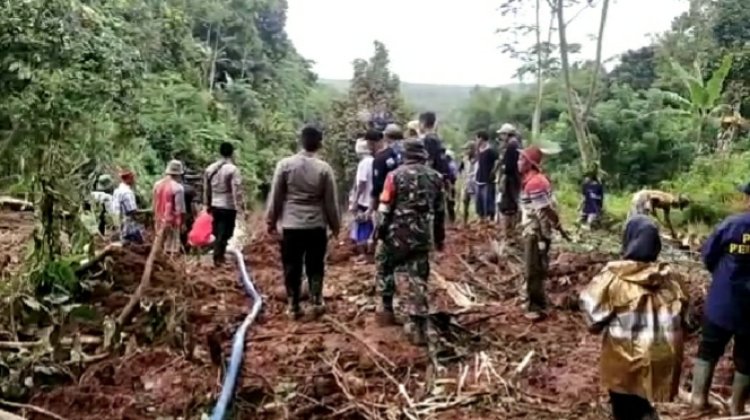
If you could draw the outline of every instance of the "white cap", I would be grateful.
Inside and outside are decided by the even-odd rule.
[[[501,128],[496,132],[499,134],[506,134],[515,133],[516,131],[515,127],[512,124],[506,123],[501,126]]]
[[[370,153],[370,149],[369,148],[366,140],[362,138],[356,140],[355,149],[355,153],[358,155],[368,154]]]

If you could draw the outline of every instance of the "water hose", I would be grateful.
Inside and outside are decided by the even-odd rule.
[[[233,397],[244,353],[245,339],[247,331],[254,321],[260,311],[262,304],[262,300],[251,279],[246,266],[243,255],[236,248],[227,250],[235,256],[239,269],[240,274],[239,278],[247,294],[253,301],[250,311],[242,323],[236,331],[233,338],[231,358],[221,390],[221,394],[214,408],[210,418],[212,420],[224,420],[228,408]]]

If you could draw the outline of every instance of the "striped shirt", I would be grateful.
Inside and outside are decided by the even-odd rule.
[[[526,174],[523,179],[522,184],[522,190],[520,196],[520,203],[522,211],[522,227],[524,236],[538,235],[542,238],[551,238],[552,231],[555,227],[553,222],[544,214],[547,209],[554,209],[555,203],[550,182],[544,174],[535,171]]]
[[[112,206],[114,213],[118,216],[117,218],[120,225],[121,240],[124,240],[140,231],[140,227],[134,218],[132,213],[137,210],[137,205],[135,195],[131,187],[125,183],[121,183],[113,193]]]

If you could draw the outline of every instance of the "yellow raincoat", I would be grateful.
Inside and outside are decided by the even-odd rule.
[[[592,324],[592,330],[604,331],[602,351],[600,363],[601,380],[606,389],[618,393],[637,395],[650,401],[669,401],[677,394],[683,350],[682,319],[687,307],[688,297],[681,275],[673,271],[667,263],[659,262],[649,263],[625,260],[609,263],[581,293],[582,304]]]

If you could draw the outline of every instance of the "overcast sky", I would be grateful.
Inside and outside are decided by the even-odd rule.
[[[504,42],[501,35],[495,33],[497,27],[513,23],[506,17],[502,17],[497,9],[501,0],[289,0],[287,30],[298,51],[305,57],[316,62],[315,70],[321,78],[351,79],[351,62],[356,58],[369,58],[373,52],[372,42],[377,39],[385,43],[390,53],[392,70],[404,81],[435,84],[494,85],[510,82],[517,64],[502,55],[498,47]],[[605,58],[646,44],[650,36],[668,29],[672,19],[687,8],[686,0],[616,0],[610,7],[603,48]],[[599,18],[599,10],[589,10],[581,14],[570,26],[568,33],[569,41],[583,44],[583,57],[594,57],[595,43],[588,36],[597,32]]]

